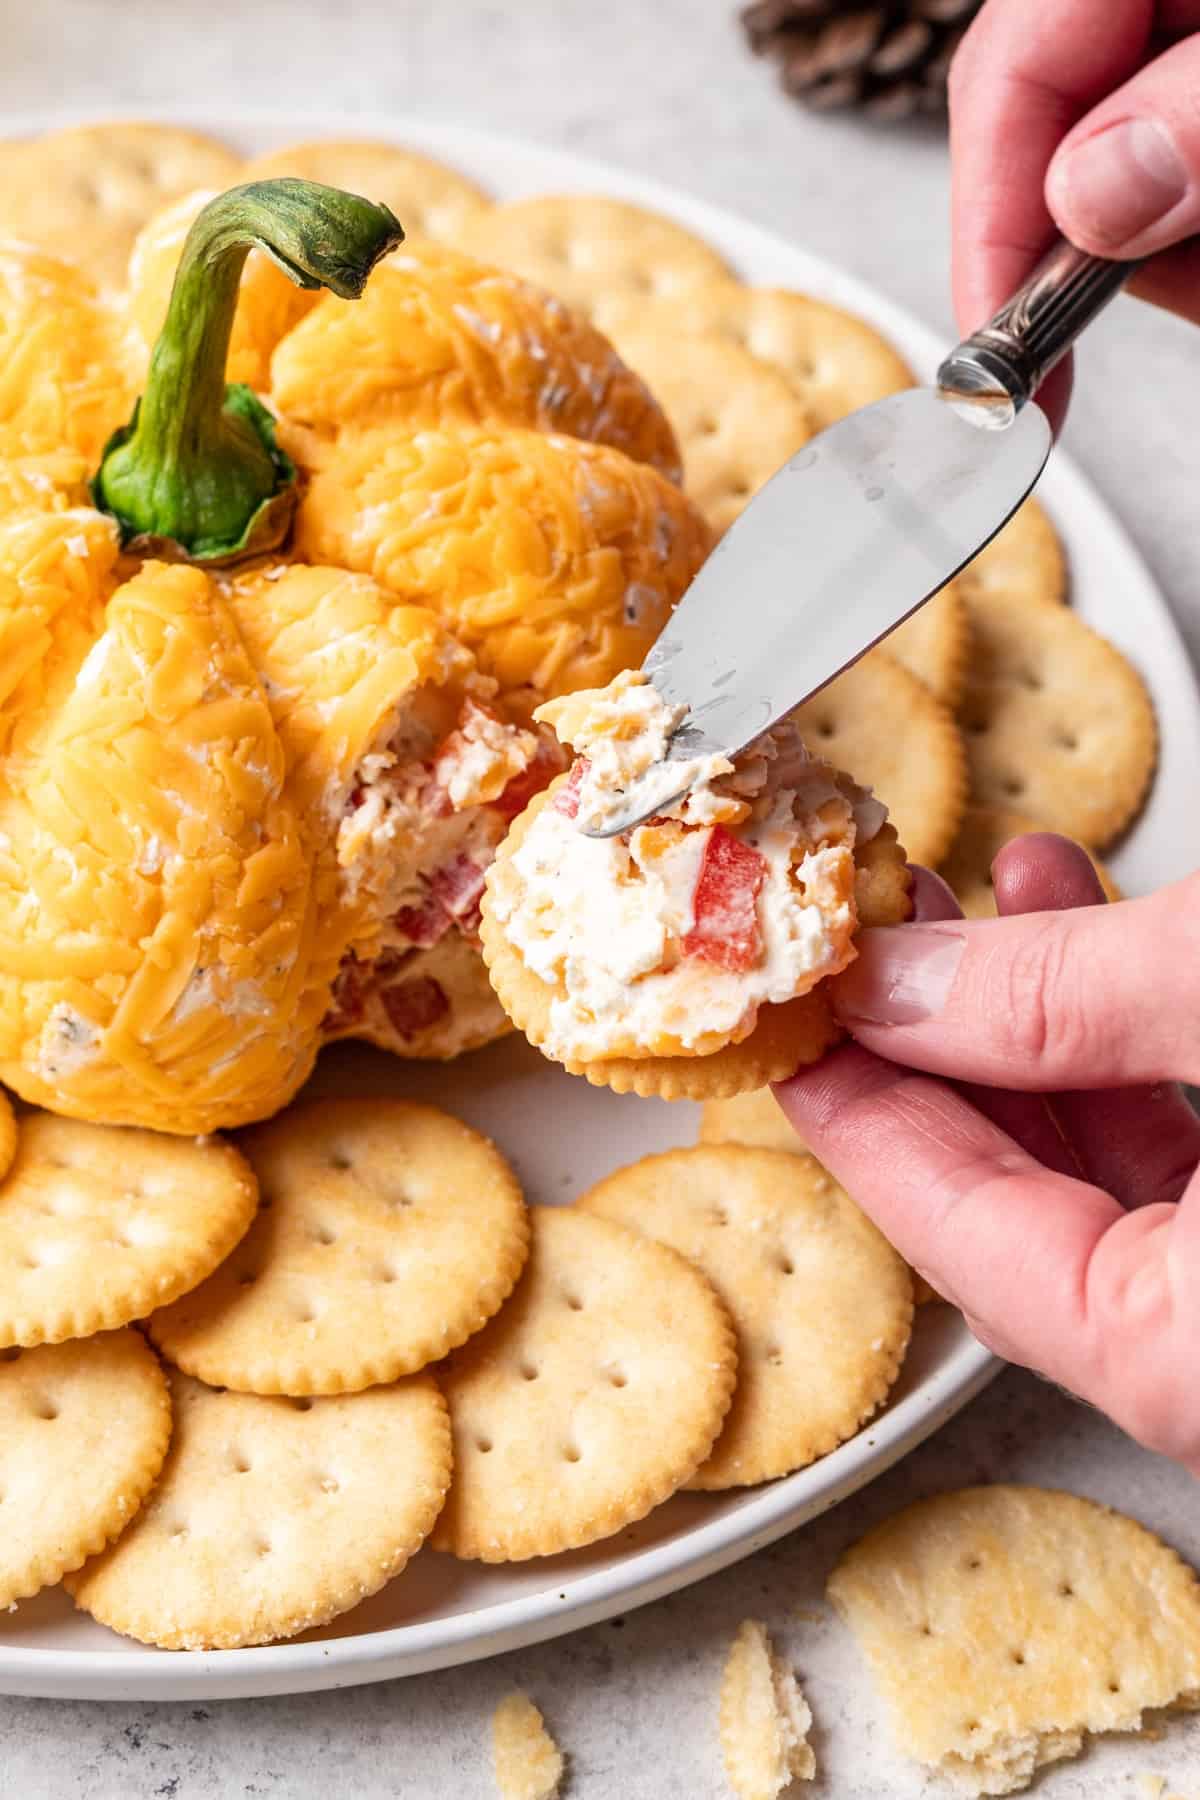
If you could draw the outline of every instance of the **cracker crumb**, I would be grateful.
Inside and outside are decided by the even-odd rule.
[[[541,1712],[527,1694],[516,1689],[499,1702],[493,1715],[492,1726],[494,1768],[498,1792],[503,1800],[557,1800],[564,1769],[563,1756],[547,1729]]]
[[[794,1674],[774,1648],[763,1623],[747,1619],[741,1624],[730,1648],[721,1683],[719,1725],[725,1767],[731,1785],[740,1800],[774,1800],[796,1781],[811,1781],[816,1773],[815,1753],[807,1738],[813,1716]]]

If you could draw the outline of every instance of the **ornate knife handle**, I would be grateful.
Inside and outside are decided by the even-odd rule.
[[[939,388],[948,395],[995,406],[1004,416],[994,421],[1001,425],[1016,415],[1083,330],[1116,295],[1138,263],[1109,261],[1086,254],[1061,237],[1026,281],[986,325],[962,342],[942,363],[937,378]]]

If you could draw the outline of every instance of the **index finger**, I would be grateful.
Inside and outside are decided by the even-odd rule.
[[[1055,234],[1043,193],[1045,173],[1060,140],[1087,110],[1137,69],[1147,49],[1155,15],[1153,0],[1108,0],[1100,22],[1093,0],[990,0],[963,40],[950,75],[954,299],[961,329],[969,332],[984,322],[1023,280]]]

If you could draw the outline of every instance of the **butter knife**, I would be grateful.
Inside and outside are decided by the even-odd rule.
[[[904,391],[850,415],[812,439],[769,481],[719,542],[647,656],[643,668],[666,702],[688,708],[664,758],[628,788],[593,836],[604,837],[629,829],[686,792],[686,776],[675,785],[672,765],[716,753],[732,757],[889,634],[938,591],[996,534],[1036,484],[1051,448],[1052,431],[1033,394],[1086,326],[1112,300],[1136,265],[1090,257],[1060,238],[1008,304],[941,362],[935,386]]]

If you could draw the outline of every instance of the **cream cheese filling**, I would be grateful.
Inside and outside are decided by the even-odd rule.
[[[515,854],[491,878],[491,908],[527,969],[553,990],[546,1050],[565,1060],[704,1050],[748,1036],[763,1004],[789,1002],[853,959],[855,846],[879,830],[886,812],[874,798],[807,752],[794,725],[785,720],[733,763],[715,757],[698,764],[691,792],[649,824],[609,839],[589,838],[578,825],[603,813],[625,785],[661,759],[679,716],[640,674],[628,673],[605,689],[549,703],[538,711],[580,755],[570,788],[541,810]]]

